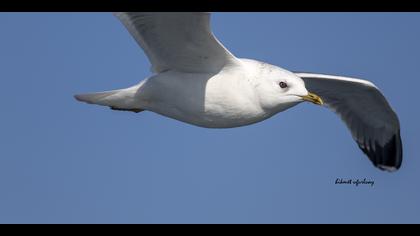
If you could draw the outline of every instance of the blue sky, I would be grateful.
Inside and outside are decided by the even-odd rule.
[[[144,54],[119,21],[109,13],[0,13],[0,98],[1,102],[0,135],[0,223],[420,223],[419,157],[415,150],[420,139],[419,126],[420,114],[417,103],[420,83],[418,77],[420,46],[420,13],[215,13],[212,19],[213,32],[235,56],[261,60],[292,70],[353,76],[370,80],[382,90],[399,117],[404,150],[403,165],[399,171],[391,174],[374,168],[358,147],[340,119],[329,110],[310,104],[301,104],[268,120],[249,126],[231,129],[207,129],[191,126],[147,111],[138,114],[113,111],[103,107],[83,104],[73,100],[73,94],[129,87],[149,75],[150,64]],[[335,178],[367,178],[375,181],[374,186],[334,185]]]

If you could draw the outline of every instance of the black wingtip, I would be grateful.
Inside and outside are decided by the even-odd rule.
[[[397,171],[401,167],[402,161],[402,153],[403,153],[401,137],[400,136],[400,131],[398,131],[386,144],[382,146],[377,143],[373,143],[365,144],[365,146],[359,145],[360,149],[369,157],[374,166],[384,171],[393,172]]]

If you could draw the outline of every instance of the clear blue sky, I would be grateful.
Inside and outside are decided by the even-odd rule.
[[[419,97],[420,13],[214,13],[212,24],[214,33],[236,56],[261,60],[292,70],[326,73],[359,77],[372,81],[381,89],[399,116],[404,150],[404,159],[401,170],[391,174],[375,169],[359,149],[344,125],[337,116],[328,110],[311,104],[301,104],[268,120],[250,126],[232,129],[203,129],[148,112],[138,114],[113,111],[107,108],[79,103],[73,99],[73,94],[127,87],[150,75],[148,59],[119,21],[109,13],[0,13],[0,114],[0,223],[420,223],[420,159],[417,150],[419,146]],[[366,178],[375,180],[375,186],[334,185],[335,178]]]

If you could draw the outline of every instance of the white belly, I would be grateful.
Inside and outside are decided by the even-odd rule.
[[[223,72],[216,75],[196,74],[190,74],[175,72],[166,72],[149,78],[142,86],[139,91],[139,97],[142,101],[143,105],[146,109],[171,118],[198,126],[210,128],[226,128],[242,126],[258,122],[267,118],[273,115],[263,111],[254,97],[252,89],[249,83],[238,75],[227,78],[223,78]]]

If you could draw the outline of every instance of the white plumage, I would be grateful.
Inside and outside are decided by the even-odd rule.
[[[153,75],[134,86],[124,89],[95,93],[76,95],[76,99],[89,103],[108,106],[113,109],[138,112],[146,110],[202,127],[213,128],[227,128],[247,125],[264,120],[303,101],[310,101],[319,105],[324,104],[339,115],[346,124],[359,146],[375,166],[383,170],[394,171],[400,167],[402,160],[402,148],[398,118],[378,88],[370,82],[363,80],[338,76],[308,73],[294,73],[273,65],[254,60],[237,58],[218,41],[210,30],[210,13],[150,13],[133,12],[114,14],[121,21],[145,52],[151,62]]]

